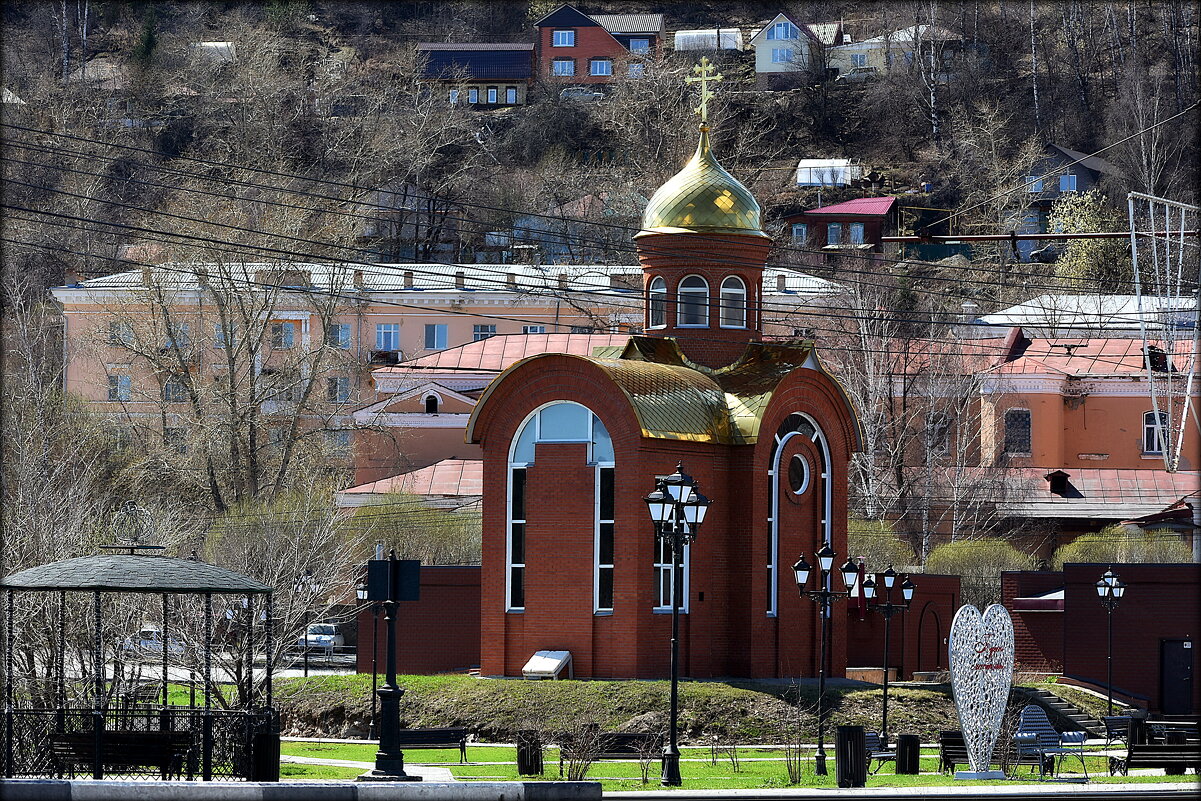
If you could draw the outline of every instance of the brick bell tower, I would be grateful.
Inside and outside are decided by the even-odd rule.
[[[647,336],[676,339],[683,353],[693,362],[713,369],[729,365],[741,356],[746,345],[762,338],[761,286],[763,269],[773,241],[761,230],[761,208],[748,189],[723,168],[712,153],[708,125],[702,121],[697,151],[683,168],[656,191],[645,209],[640,232],[633,237],[644,272],[644,331]],[[701,83],[701,117],[706,120],[708,99],[713,95],[706,82],[720,79],[705,58],[695,70],[700,77],[687,79]]]

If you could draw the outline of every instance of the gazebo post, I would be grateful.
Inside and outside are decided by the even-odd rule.
[[[249,594],[246,597],[246,628],[245,655],[244,659],[246,678],[245,694],[242,705],[244,709],[251,710],[253,702],[253,657],[254,609],[253,596]]]
[[[168,673],[168,646],[169,638],[168,634],[169,614],[168,593],[163,593],[162,598],[160,639],[162,646],[161,675],[162,685],[162,703],[165,711],[169,704]]]
[[[58,708],[56,716],[56,725],[58,733],[65,733],[66,699],[65,676],[65,663],[66,641],[65,633],[66,611],[66,591],[59,591],[58,622],[57,661],[57,688]]]
[[[273,645],[273,613],[274,609],[273,592],[266,593],[265,610],[265,686],[266,706],[271,709],[273,698],[273,666],[274,662]]]
[[[212,627],[212,593],[207,591],[204,595],[204,643],[205,647],[204,662],[204,709],[202,725],[202,780],[207,781],[212,781],[212,757],[213,737],[211,711],[211,671]]]
[[[13,740],[14,729],[13,712],[14,691],[13,686],[13,662],[14,634],[13,625],[14,609],[13,590],[6,590],[6,601],[5,640],[4,646],[5,674],[4,706],[5,712],[5,778],[13,778],[14,747]]]
[[[93,757],[93,778],[99,780],[103,778],[102,755],[105,722],[103,709],[106,673],[103,657],[103,639],[101,605],[101,593],[93,590],[93,608],[94,630],[93,651],[94,673],[94,699],[92,716],[94,748]]]

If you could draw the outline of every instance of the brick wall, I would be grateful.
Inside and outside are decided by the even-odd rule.
[[[397,613],[397,668],[399,673],[416,674],[461,671],[480,664],[480,587],[481,571],[479,566],[423,566],[421,570],[420,599],[416,601],[399,603]],[[359,613],[356,619],[358,629],[357,672],[370,674],[373,654],[373,616],[369,609]],[[379,672],[383,672],[386,659],[386,625],[382,613],[378,621],[379,647],[376,657]]]
[[[596,57],[607,57],[613,60],[613,74],[617,75],[620,65],[629,52],[610,34],[602,27],[595,25],[581,27],[565,26],[561,27],[547,26],[539,28],[539,36],[537,44],[539,71],[543,79],[561,81],[566,85],[603,84],[613,80],[612,76],[590,76],[590,59]],[[575,60],[575,75],[570,77],[553,76],[551,63],[557,58],[570,58]],[[553,31],[572,29],[576,32],[575,47],[553,47]]]
[[[1013,571],[1002,573],[1002,603],[1010,610],[1015,632],[1015,669],[1039,672],[1061,672],[1063,664],[1063,643],[1064,613],[1057,611],[1014,611],[1013,598],[1030,597],[1055,590],[1063,586],[1063,573],[1055,571]]]
[[[960,577],[931,574],[916,574],[910,577],[915,585],[914,598],[908,611],[894,614],[891,624],[888,665],[897,669],[898,679],[910,679],[915,671],[944,670],[948,668],[947,643],[951,621],[959,606],[960,590]],[[882,613],[868,610],[861,614],[853,601],[842,612],[847,618],[847,667],[879,667],[883,659],[885,621]],[[902,599],[899,589],[893,589],[894,602]]]

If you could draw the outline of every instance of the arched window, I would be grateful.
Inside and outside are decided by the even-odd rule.
[[[517,431],[510,448],[509,473],[506,591],[506,610],[510,612],[525,611],[524,579],[526,568],[526,468],[535,462],[536,443],[588,443],[588,464],[594,465],[594,563],[593,568],[594,612],[601,614],[612,613],[613,603],[615,515],[614,450],[610,436],[601,420],[585,406],[573,402],[559,401],[545,405],[531,414]]]
[[[693,275],[685,278],[680,282],[678,289],[677,308],[677,325],[683,327],[707,327],[708,320],[709,285],[702,277]]]
[[[660,328],[666,326],[666,283],[662,277],[655,277],[650,283],[648,289],[647,307],[648,311],[647,318],[648,328]]]
[[[720,325],[724,328],[745,328],[747,324],[747,293],[745,285],[738,276],[730,276],[723,280],[720,289]]]
[[[812,417],[802,412],[794,412],[787,417],[778,429],[775,435],[768,477],[771,484],[770,509],[770,540],[767,558],[768,601],[766,612],[768,616],[776,616],[779,578],[779,549],[782,485],[786,487],[784,491],[798,497],[813,492],[813,500],[822,544],[832,543],[834,531],[832,511],[834,507],[831,450],[825,433]],[[804,455],[795,453],[786,459],[781,458],[787,443],[794,437],[803,437],[815,445],[816,463],[812,465]]]
[[[427,395],[424,400],[425,413],[430,414],[437,414],[439,410],[439,398],[435,395]]]
[[[1148,411],[1143,414],[1143,452],[1147,454],[1161,454],[1164,449],[1164,443],[1168,438],[1168,432],[1169,418],[1167,414],[1161,412],[1157,414],[1153,411]]]

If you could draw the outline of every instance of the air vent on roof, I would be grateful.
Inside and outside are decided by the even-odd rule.
[[[414,275],[413,271],[404,271],[404,288],[408,289],[412,289],[414,286]]]
[[[786,276],[781,274],[776,276],[776,289],[777,293],[786,293]]]
[[[465,288],[465,272],[461,271],[457,271],[455,274],[455,286],[457,289],[461,289]]]

